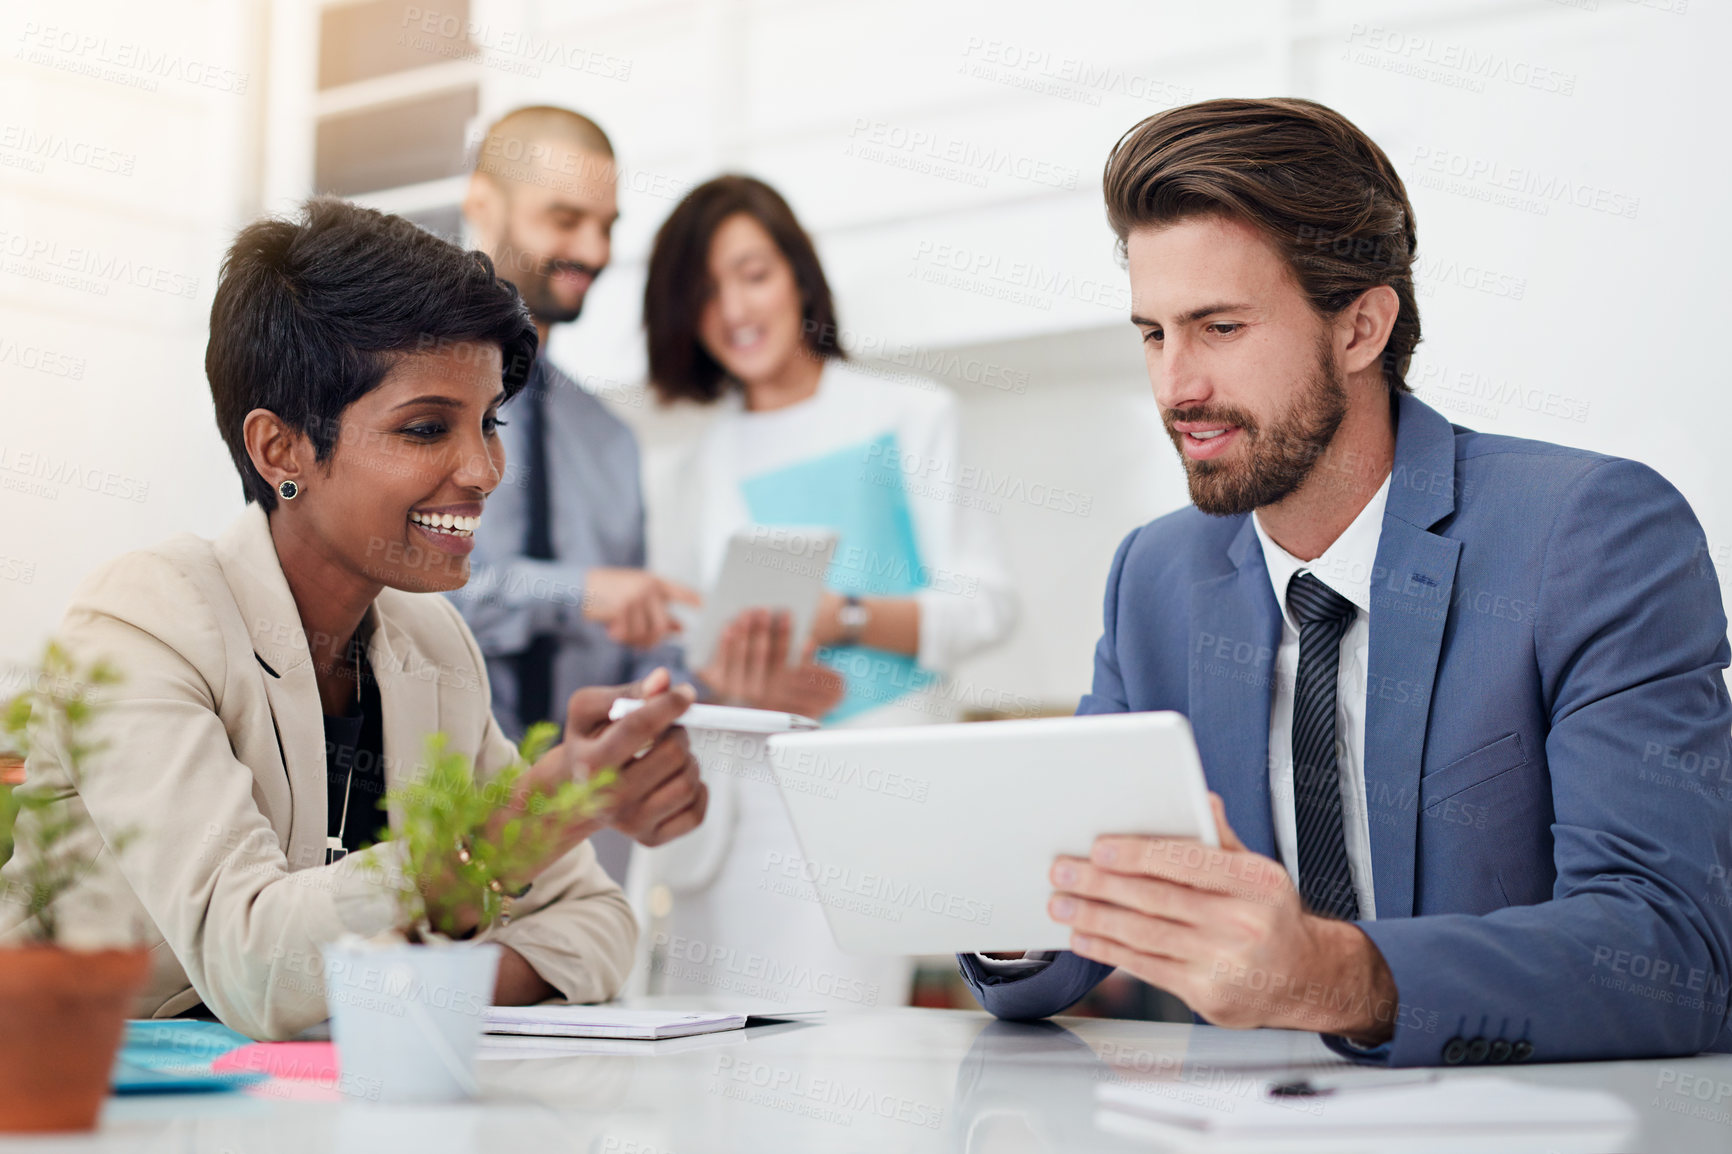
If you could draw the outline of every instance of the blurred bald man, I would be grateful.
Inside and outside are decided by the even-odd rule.
[[[545,353],[551,327],[579,317],[589,289],[609,262],[616,211],[616,166],[609,138],[592,120],[564,108],[541,106],[514,110],[494,124],[483,139],[462,209],[476,245],[492,255],[501,276],[516,283],[541,336],[540,351],[525,389],[501,415],[500,435],[508,459],[504,481],[489,498],[478,528],[469,584],[453,595],[486,656],[496,718],[515,737],[536,720],[562,718],[569,694],[586,685],[628,684],[662,664],[684,678],[681,653],[664,641],[677,627],[668,610],[671,602],[697,603],[696,593],[647,571],[638,449],[632,433],[602,402],[551,363]]]
[[[837,673],[814,662],[811,652],[789,665],[786,621],[763,613],[744,616],[723,633],[713,662],[696,678],[687,671],[670,606],[700,602],[696,592],[647,571],[639,456],[633,433],[595,397],[552,364],[545,353],[551,328],[579,317],[588,291],[611,257],[611,230],[617,218],[617,168],[610,139],[592,120],[568,109],[537,105],[510,112],[492,126],[482,142],[462,209],[476,245],[491,254],[501,275],[517,284],[542,338],[527,386],[502,412],[500,435],[508,459],[504,481],[490,496],[479,524],[468,585],[451,595],[471,626],[486,657],[496,718],[514,738],[537,719],[561,720],[571,692],[589,685],[625,685],[664,665],[680,680],[691,680],[706,699],[819,716],[840,701],[845,686]],[[594,840],[599,860],[622,881],[630,842],[603,830]]]

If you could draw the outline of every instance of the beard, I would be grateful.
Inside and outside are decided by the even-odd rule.
[[[578,262],[541,257],[520,247],[508,230],[501,245],[496,263],[505,279],[512,280],[534,319],[548,325],[570,322],[580,316],[586,294],[574,304],[566,304],[554,292],[551,279],[561,271],[579,271],[595,276],[601,271]]]
[[[1191,500],[1201,512],[1215,516],[1234,516],[1280,501],[1303,485],[1332,441],[1348,411],[1344,384],[1326,349],[1320,349],[1314,369],[1289,406],[1263,427],[1247,411],[1229,406],[1204,406],[1167,411],[1162,420],[1186,467]],[[1177,422],[1218,422],[1239,427],[1244,433],[1244,451],[1237,461],[1193,460],[1184,454],[1181,434],[1171,426]]]

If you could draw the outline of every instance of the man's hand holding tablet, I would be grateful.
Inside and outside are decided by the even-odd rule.
[[[1140,979],[1173,993],[1210,1023],[1231,1027],[1284,1027],[1342,1035],[1372,1045],[1392,1036],[1399,994],[1383,956],[1353,923],[1309,914],[1284,866],[1246,849],[1227,823],[1220,797],[1209,794],[1221,847],[1212,849],[1190,839],[1106,835],[1095,840],[1088,858],[1060,856],[1052,863],[1050,916],[1071,928],[1070,950],[1084,957],[1127,970]]]

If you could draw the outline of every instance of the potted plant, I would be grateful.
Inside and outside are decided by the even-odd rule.
[[[102,707],[94,691],[119,680],[113,668],[99,662],[81,669],[59,645],[50,644],[24,689],[4,704],[0,727],[0,865],[21,851],[0,894],[0,924],[8,941],[0,953],[0,1132],[87,1130],[93,1128],[107,1091],[127,1012],[148,971],[149,953],[141,948],[77,949],[67,944],[55,903],[84,877],[92,831],[87,811],[65,792],[25,784],[23,766],[32,747],[51,747],[75,790],[86,778],[90,759],[102,749],[88,742],[87,727]]]
[[[609,767],[581,783],[567,782],[551,793],[523,786],[524,773],[556,740],[558,727],[544,722],[531,728],[519,746],[517,759],[484,782],[475,780],[471,758],[451,750],[445,733],[430,734],[418,776],[391,789],[381,804],[397,818],[387,840],[400,843],[401,876],[390,882],[398,910],[397,929],[370,940],[350,936],[324,948],[325,988],[345,1085],[383,1101],[441,1101],[475,1096],[474,1060],[496,979],[500,947],[474,938],[509,918],[512,895],[504,880],[527,877],[554,847],[562,824],[592,813],[617,774]],[[459,941],[458,924],[473,922],[475,927]]]

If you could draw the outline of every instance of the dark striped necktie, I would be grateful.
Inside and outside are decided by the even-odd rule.
[[[1358,905],[1346,849],[1337,747],[1337,698],[1341,641],[1354,616],[1355,606],[1308,572],[1296,573],[1288,585],[1287,605],[1300,626],[1300,643],[1291,732],[1300,891],[1308,907],[1318,915],[1349,920],[1358,918]]]
[[[550,478],[548,474],[547,375],[539,360],[532,371],[521,400],[527,455],[525,478],[528,489],[527,529],[523,555],[531,559],[550,560],[555,557],[552,541]],[[558,647],[558,638],[544,633],[533,636],[527,649],[516,657],[518,722],[524,730],[540,720],[549,719],[555,706],[552,697],[553,666]]]

